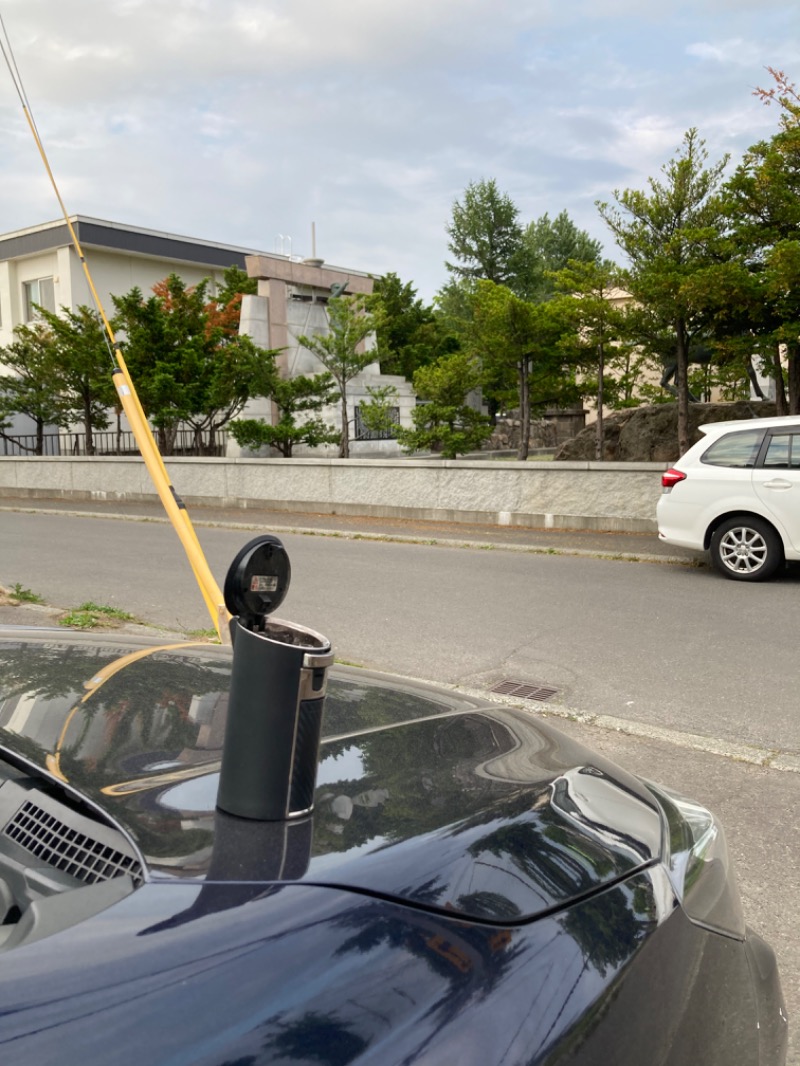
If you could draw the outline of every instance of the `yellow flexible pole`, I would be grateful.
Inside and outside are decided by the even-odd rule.
[[[114,333],[96,289],[80,243],[60,193],[30,111],[23,100],[23,112],[58,201],[74,247],[80,262],[96,308],[105,328],[116,367],[113,373],[115,387],[140,452],[163,505],[184,548],[216,631],[221,641],[226,643],[230,641],[227,623],[229,618],[221,591],[209,568],[187,510],[171,484],[163,459],[151,431]]]
[[[184,548],[215,628],[221,640],[230,639],[227,624],[229,615],[224,605],[222,595],[213,577],[198,542],[184,505],[175,492],[163,468],[163,460],[151,434],[142,429],[143,418],[136,406],[132,392],[124,378],[123,370],[116,368],[112,376],[119,399],[135,437],[142,457],[163,505]]]

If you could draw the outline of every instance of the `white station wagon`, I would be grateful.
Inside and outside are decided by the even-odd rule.
[[[688,450],[662,477],[663,490],[657,506],[659,538],[668,543],[710,553],[713,564],[725,576],[736,580],[755,581],[767,579],[787,560],[800,560],[800,415],[709,423],[699,428],[705,437]]]

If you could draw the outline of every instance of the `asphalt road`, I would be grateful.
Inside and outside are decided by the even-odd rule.
[[[340,660],[483,691],[506,677],[557,690],[550,703],[579,713],[607,715],[762,749],[790,758],[800,754],[800,718],[797,714],[795,617],[800,586],[800,571],[790,571],[774,582],[753,585],[728,581],[705,569],[581,556],[532,554],[489,547],[452,549],[423,543],[400,543],[283,533],[293,566],[292,586],[280,613],[328,635]],[[169,525],[4,511],[0,513],[0,585],[21,584],[66,609],[87,600],[123,609],[169,631],[190,632],[211,624],[189,566]],[[252,532],[219,527],[197,530],[208,560],[220,586],[232,558]]]
[[[667,783],[708,804],[722,816],[737,865],[747,920],[777,949],[791,1018],[800,1015],[800,802],[800,739],[795,678],[796,628],[800,574],[795,568],[767,584],[749,585],[724,580],[710,570],[661,562],[614,560],[620,541],[606,538],[589,554],[531,554],[521,541],[486,540],[484,548],[431,544],[431,529],[404,530],[414,544],[359,539],[357,521],[334,537],[281,533],[292,560],[293,586],[279,613],[329,635],[340,660],[448,684],[485,695],[496,681],[509,678],[557,690],[547,702],[527,706],[535,713],[558,715],[560,727],[638,773]],[[42,595],[49,603],[69,608],[87,600],[121,608],[172,632],[208,628],[210,621],[172,529],[162,524],[0,510],[0,585],[20,584]],[[197,525],[199,537],[220,585],[230,560],[254,531]],[[565,537],[552,548],[541,542],[541,551],[590,551]],[[800,1066],[800,1044],[793,1035],[789,1063]]]

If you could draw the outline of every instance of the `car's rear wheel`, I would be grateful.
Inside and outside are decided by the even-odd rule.
[[[721,524],[713,534],[710,547],[712,561],[717,569],[725,576],[732,579],[746,581],[764,580],[771,576],[784,560],[782,541],[772,526],[762,519],[742,515],[727,520]]]

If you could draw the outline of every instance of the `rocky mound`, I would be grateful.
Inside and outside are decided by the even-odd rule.
[[[604,461],[652,461],[675,462],[679,457],[677,438],[677,404],[675,402],[623,410],[606,417],[604,421]],[[739,401],[731,403],[702,403],[690,405],[690,440],[693,444],[700,436],[698,426],[709,422],[775,416],[775,403],[762,401]],[[554,457],[554,461],[565,460],[595,460],[596,427],[593,423],[570,440],[564,443]]]

